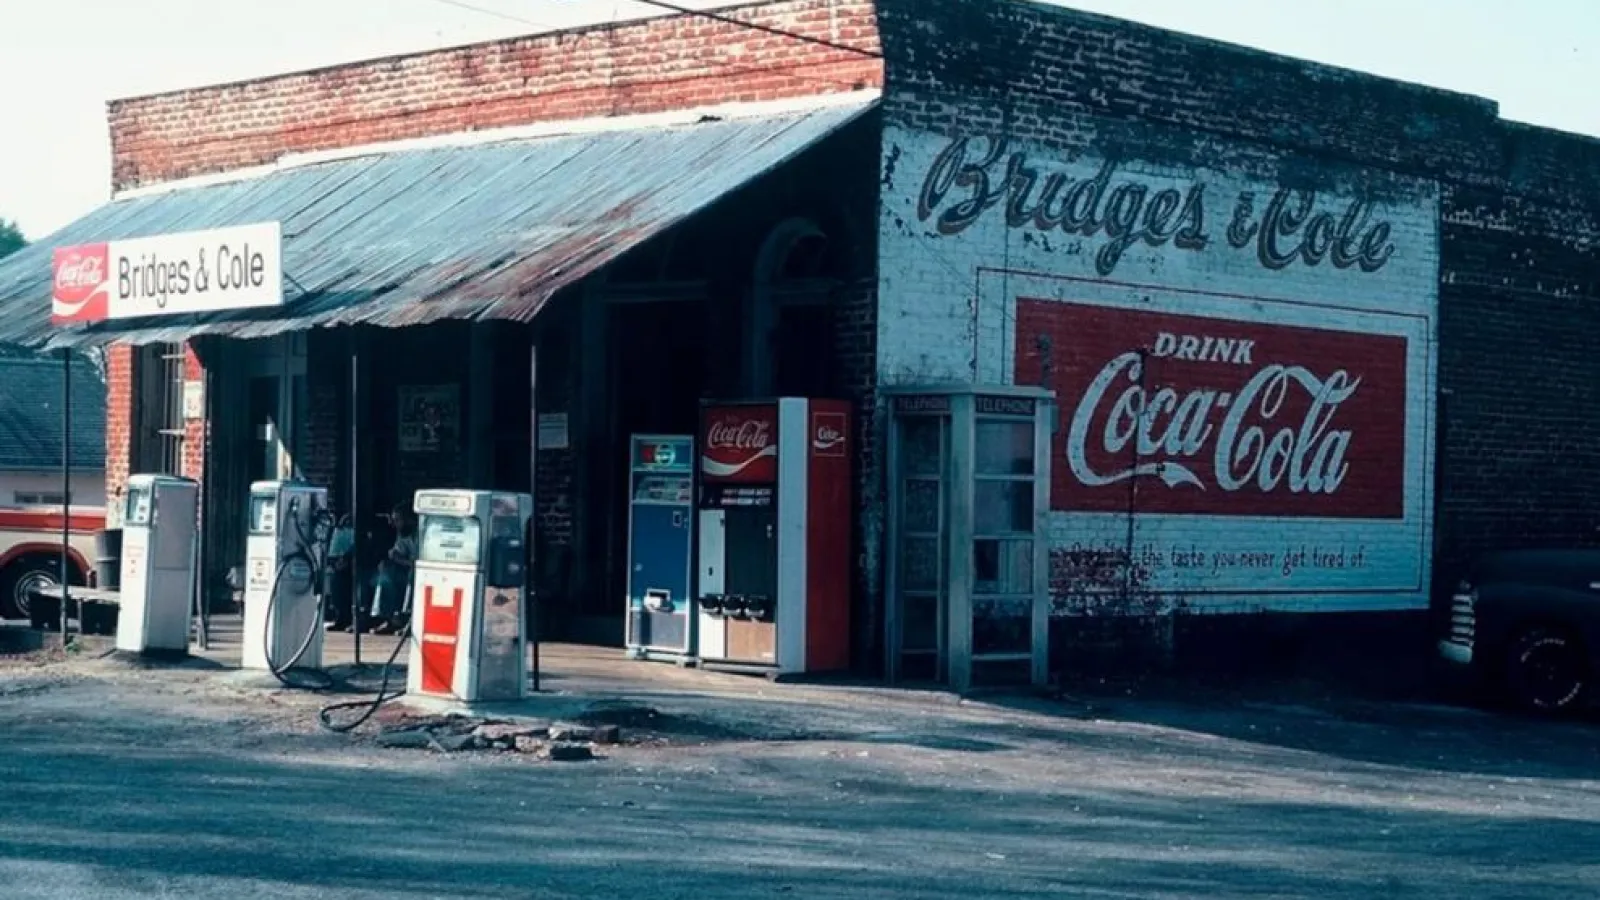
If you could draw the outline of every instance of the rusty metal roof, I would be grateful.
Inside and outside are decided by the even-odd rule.
[[[0,342],[61,347],[116,340],[134,343],[176,341],[204,333],[249,338],[311,328],[361,323],[396,327],[449,319],[531,319],[554,293],[791,158],[865,112],[875,99],[778,114],[385,153],[278,169],[258,177],[112,201],[58,232],[0,261]],[[286,303],[278,308],[112,321],[68,330],[49,325],[53,247],[269,221],[282,222]]]

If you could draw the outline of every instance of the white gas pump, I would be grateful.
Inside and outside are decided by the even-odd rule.
[[[323,642],[322,611],[315,579],[321,567],[322,546],[316,535],[319,519],[327,513],[327,491],[323,487],[291,481],[267,481],[251,485],[246,547],[246,580],[242,667],[280,672],[292,669],[321,669]]]
[[[126,486],[116,650],[144,654],[184,654],[188,652],[190,613],[194,593],[197,543],[198,485],[194,480],[165,475],[136,474],[129,477]]]
[[[526,535],[532,512],[532,496],[522,493],[461,490],[421,490],[415,496],[414,509],[418,516],[418,549],[412,595],[412,644],[409,658],[407,693],[468,703],[513,700],[527,697],[527,653],[524,615]]]

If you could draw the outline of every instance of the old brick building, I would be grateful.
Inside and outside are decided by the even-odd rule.
[[[1600,152],[1593,140],[1502,121],[1494,103],[1021,0],[786,0],[727,11],[768,31],[690,16],[532,37],[119,102],[110,109],[118,206],[278,179],[276,211],[311,235],[285,251],[323,279],[274,321],[250,316],[144,327],[112,350],[107,480],[160,464],[158,448],[210,482],[208,516],[233,516],[246,471],[297,471],[372,511],[427,482],[524,487],[537,470],[540,589],[567,633],[614,638],[620,613],[617,457],[629,431],[682,428],[694,398],[798,392],[846,396],[860,405],[856,658],[871,670],[886,658],[886,570],[907,551],[887,536],[886,389],[924,384],[1041,384],[1058,395],[1049,498],[1050,590],[1059,612],[1402,612],[1420,610],[1472,555],[1489,547],[1592,541],[1597,526],[1591,405],[1600,374],[1595,355]],[[433,207],[476,202],[449,192],[451,159],[421,156],[412,169],[330,169],[353,210],[403,177],[447,187],[365,215],[317,204],[334,182],[281,182],[294,173],[482,145],[500,141],[613,140],[562,183],[607,171],[543,212],[584,238],[524,262],[426,259],[392,245],[428,236]],[[39,276],[49,246],[127,235],[113,209],[0,266],[0,300],[20,304],[16,337],[48,339]],[[393,397],[427,390],[459,409],[458,444],[411,454]],[[212,194],[216,215],[176,207],[137,228],[225,224],[268,210],[255,196]],[[337,263],[411,272],[375,293],[337,298],[372,283],[313,264],[349,228],[368,232]],[[531,411],[565,415],[570,437],[529,464]],[[294,426],[240,462],[223,450],[254,444],[252,403]],[[174,384],[205,378],[211,417],[173,420]],[[659,130],[702,135],[697,164],[663,146],[640,152]],[[529,397],[529,350],[538,354],[536,397]],[[213,569],[237,552],[219,535]],[[626,193],[630,165],[651,191]],[[639,220],[633,207],[671,202]]]
[[[208,580],[215,585],[243,551],[234,521],[250,480],[294,476],[329,485],[343,509],[355,498],[366,520],[425,485],[530,486],[530,349],[538,348],[537,407],[546,420],[564,419],[566,436],[537,454],[538,574],[554,626],[574,635],[615,639],[626,499],[618,482],[630,431],[692,431],[698,397],[775,392],[859,395],[870,376],[876,125],[872,118],[881,75],[870,3],[795,0],[752,7],[743,26],[686,16],[547,34],[112,103],[114,205],[32,249],[34,276],[50,245],[276,218],[285,220],[287,290],[315,296],[278,316],[139,322],[118,332],[109,355],[108,489],[114,497],[130,471],[174,470],[207,481]],[[478,258],[441,259],[423,241],[461,235],[421,227],[439,206],[480,204],[489,229],[506,228],[513,187],[545,195],[518,213],[563,234],[554,244],[476,250]],[[418,446],[400,408],[418,400],[448,408],[454,425],[437,445]],[[439,309],[449,295],[520,295],[517,310]],[[182,417],[184,384],[205,384],[208,416]],[[295,263],[297,246],[311,259],[328,250],[345,273]],[[104,224],[120,207],[142,211],[109,228]],[[489,184],[475,196],[457,186],[473,176]],[[380,157],[390,170],[377,175],[364,167]]]
[[[1154,595],[1156,608],[1311,611],[1416,610],[1475,553],[1492,547],[1592,542],[1597,521],[1592,467],[1596,362],[1581,349],[1595,336],[1597,170],[1595,140],[1502,121],[1491,102],[1036,4],[884,1],[877,5],[886,54],[884,224],[880,238],[880,377],[1039,381],[1058,389],[1062,407],[1052,504],[1052,595],[1079,608],[1105,592]],[[1231,419],[1222,405],[1288,374],[1307,390]],[[1114,401],[1138,380],[1137,402],[1151,406],[1147,443],[1130,419],[1120,426]],[[1220,355],[1182,352],[1188,336],[1218,338]],[[1326,419],[1307,403],[1318,390],[1326,403],[1362,382]],[[1286,424],[1276,478],[1260,477]],[[1128,351],[1135,354],[1100,391],[1097,379]],[[1254,354],[1226,356],[1226,341],[1251,342]]]

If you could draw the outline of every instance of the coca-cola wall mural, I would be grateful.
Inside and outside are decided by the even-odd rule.
[[[1062,611],[1086,610],[1097,596],[1138,593],[1138,608],[1342,610],[1419,607],[1426,603],[1431,532],[1438,191],[1429,183],[1384,173],[1293,166],[1256,149],[1211,145],[1215,164],[1187,165],[1079,150],[1053,151],[1020,138],[978,132],[935,136],[890,124],[885,135],[886,183],[880,291],[879,376],[885,384],[950,381],[1039,384],[1055,389],[1060,406],[1051,463],[1052,590]]]

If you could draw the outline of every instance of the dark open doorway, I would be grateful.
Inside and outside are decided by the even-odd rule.
[[[607,310],[607,355],[610,378],[609,402],[610,436],[600,462],[604,469],[596,478],[606,514],[603,590],[583,599],[580,616],[603,623],[595,639],[620,646],[623,638],[621,597],[626,593],[629,500],[627,478],[629,439],[632,434],[693,434],[697,428],[699,403],[703,394],[708,354],[707,303],[702,299],[616,303]]]

